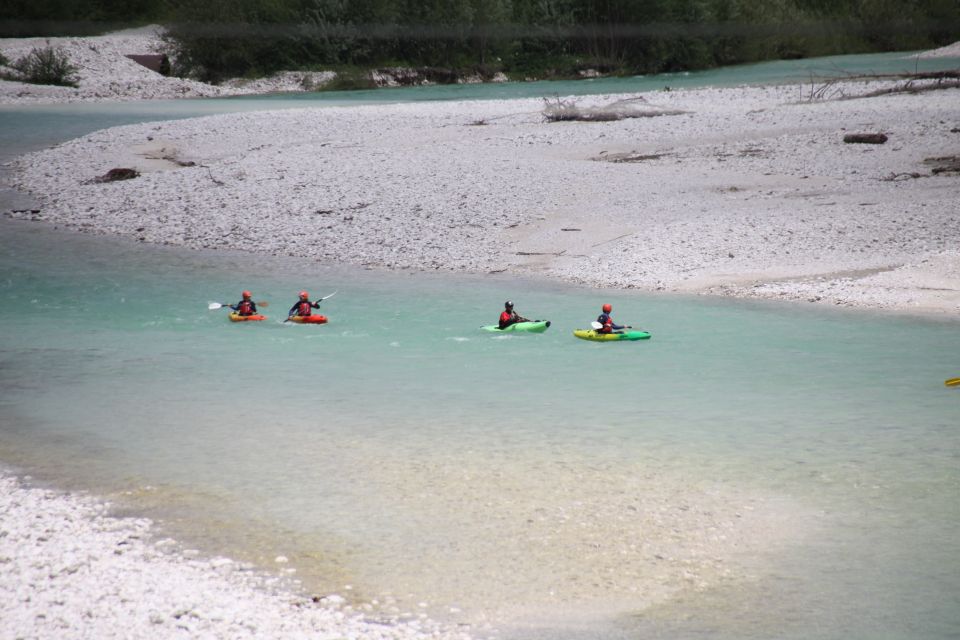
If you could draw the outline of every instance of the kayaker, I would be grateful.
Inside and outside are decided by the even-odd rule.
[[[315,302],[310,302],[308,292],[302,290],[299,294],[299,300],[293,305],[288,313],[288,317],[299,316],[308,316],[312,315],[312,309],[316,309],[319,308],[319,301]]]
[[[612,310],[612,305],[606,302],[602,307],[602,312],[596,321],[603,326],[595,331],[599,333],[607,334],[614,333],[623,333],[624,329],[633,327],[618,325],[614,323],[610,314]]]
[[[241,316],[250,316],[258,314],[256,305],[252,300],[252,293],[249,291],[242,291],[242,300],[235,305],[229,305],[227,306]]]
[[[518,315],[514,310],[514,305],[512,301],[506,301],[504,305],[505,309],[501,314],[499,320],[499,329],[502,330],[511,325],[521,322],[529,322],[529,320]]]

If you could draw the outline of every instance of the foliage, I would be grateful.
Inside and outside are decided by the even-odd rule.
[[[55,17],[78,28],[82,25],[160,20],[169,25],[169,44],[177,67],[172,71],[214,81],[233,76],[255,76],[287,69],[350,66],[360,68],[401,65],[503,71],[514,77],[573,75],[588,68],[610,73],[646,73],[694,69],[768,59],[939,46],[960,39],[959,0],[203,0],[6,0],[0,8],[0,36],[25,24],[36,31]]]
[[[68,86],[77,86],[78,79],[76,75],[77,69],[70,61],[64,49],[48,46],[41,48],[34,48],[26,55],[13,62],[11,66],[18,74],[17,79],[29,83],[38,84]]]
[[[169,25],[167,38],[175,55],[174,74],[179,75],[191,74],[205,81],[217,82],[226,78],[268,74],[276,70],[297,68],[315,58],[315,52],[308,48],[310,39],[299,37],[294,3],[284,0],[207,0],[200,2],[184,0],[175,13],[176,22]]]
[[[72,35],[76,36],[93,35],[128,25],[141,25],[165,20],[168,9],[166,0],[3,0],[0,4],[0,37],[43,37]]]

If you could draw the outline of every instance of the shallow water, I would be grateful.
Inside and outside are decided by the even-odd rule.
[[[842,634],[944,638],[959,629],[958,509],[960,394],[943,386],[960,362],[960,335],[957,324],[766,305],[592,291],[536,282],[329,269],[296,261],[150,247],[7,221],[2,224],[0,376],[0,459],[54,483],[114,495],[122,507],[160,518],[169,531],[210,551],[228,552],[271,567],[277,554],[286,556],[310,590],[341,590],[349,583],[360,600],[395,598],[400,609],[423,607],[435,615],[523,623],[540,630],[546,620],[560,621],[542,637],[576,637],[576,629],[628,637],[703,633],[718,637],[834,637]],[[570,331],[591,321],[601,300],[613,301],[616,317],[653,331],[649,343],[599,344],[575,340]],[[513,297],[522,313],[554,320],[545,335],[495,336],[476,329],[495,317],[504,297]],[[323,304],[331,324],[313,327],[285,325],[278,320],[303,285],[315,294],[339,293]],[[233,325],[207,301],[232,301],[241,285],[268,302],[269,322]],[[647,567],[650,554],[667,549],[706,584],[674,601],[651,578],[682,586],[679,566]],[[748,508],[761,515],[726,533],[752,556],[699,535]],[[641,511],[662,510],[665,529],[623,520],[636,500]],[[651,548],[642,562],[624,554],[623,535]],[[635,616],[610,617],[609,605],[639,610],[650,600],[657,606]],[[720,558],[730,573],[722,578],[697,559]],[[669,520],[685,504],[701,514]],[[579,616],[559,616],[575,603]],[[539,634],[525,625],[518,638]]]
[[[210,553],[225,553],[273,569],[293,568],[308,592],[352,592],[357,600],[474,624],[493,623],[506,638],[680,637],[743,638],[945,638],[960,633],[960,500],[960,390],[944,388],[942,380],[960,375],[960,326],[949,322],[779,305],[589,290],[536,281],[337,269],[307,261],[179,250],[64,232],[4,219],[0,223],[0,461],[58,486],[90,490],[113,498],[121,512],[144,513],[159,519],[165,531]],[[136,105],[90,105],[5,111],[0,126],[4,156],[113,124],[263,106],[269,99]],[[575,340],[570,332],[594,319],[601,301],[613,301],[616,318],[652,331],[649,343],[599,344]],[[509,296],[522,314],[554,320],[546,334],[498,336],[480,332]],[[279,321],[304,286],[315,296],[339,290],[320,310],[332,318],[326,326],[290,326]],[[234,302],[243,287],[270,303],[264,324],[234,325],[208,301]],[[437,87],[416,95],[427,100],[472,89]]]

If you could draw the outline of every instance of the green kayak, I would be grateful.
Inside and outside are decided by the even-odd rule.
[[[612,333],[604,334],[592,329],[586,330],[581,329],[573,332],[574,336],[581,339],[595,341],[632,341],[648,339],[652,336],[650,333],[643,331],[629,331],[622,333]]]
[[[481,327],[482,330],[498,333],[515,332],[542,333],[551,325],[551,321],[530,321],[516,323],[508,326],[504,329],[500,329],[497,325],[490,325]]]

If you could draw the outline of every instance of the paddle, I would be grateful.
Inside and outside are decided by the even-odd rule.
[[[600,322],[594,321],[591,323],[591,327],[595,330],[599,330],[603,328],[603,324],[600,323]],[[629,325],[624,326],[625,329],[632,329],[633,327]]]
[[[209,310],[214,310],[231,306],[226,303],[211,302],[207,305]],[[255,305],[265,307],[269,306],[269,302],[256,302]]]
[[[954,386],[960,386],[960,378],[952,378],[945,381],[945,385],[953,387]]]

